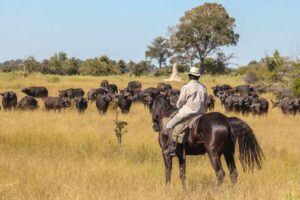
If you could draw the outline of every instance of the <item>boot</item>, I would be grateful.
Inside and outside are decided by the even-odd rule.
[[[174,130],[170,129],[165,130],[167,131],[168,139],[168,148],[163,151],[163,155],[164,154],[172,156],[175,156],[176,150],[176,143],[173,141],[172,136],[172,131]]]

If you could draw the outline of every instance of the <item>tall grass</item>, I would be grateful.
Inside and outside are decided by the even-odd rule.
[[[57,113],[43,111],[43,102],[39,101],[41,109],[35,112],[0,112],[0,199],[250,199],[300,199],[300,150],[299,146],[300,132],[299,116],[289,117],[282,115],[280,111],[276,109],[270,111],[267,117],[256,118],[239,116],[253,128],[267,159],[262,170],[247,174],[243,173],[236,154],[236,160],[239,173],[238,183],[232,187],[228,175],[228,170],[224,161],[222,160],[226,175],[225,183],[221,187],[216,186],[215,176],[207,155],[196,157],[188,157],[187,166],[187,191],[183,193],[180,182],[177,159],[174,159],[171,189],[167,191],[164,186],[164,167],[160,149],[157,140],[157,134],[152,129],[150,113],[140,104],[133,105],[129,115],[119,115],[120,120],[128,122],[127,131],[123,137],[122,146],[118,145],[114,132],[114,126],[115,113],[112,107],[104,117],[99,115],[94,104],[90,105],[88,109],[84,115],[78,115],[74,109],[67,110]],[[98,78],[77,76],[71,77],[63,77],[35,75],[24,77],[14,74],[0,74],[0,91],[7,90],[13,90],[17,92],[19,97],[25,96],[20,92],[21,87],[42,85],[48,87],[51,96],[56,96],[59,89],[70,87],[81,87],[86,91],[91,88],[96,88],[104,78],[122,87],[126,85],[129,80],[137,79],[141,81],[144,87],[154,86],[163,79],[150,77],[134,78],[127,76],[103,77]],[[240,77],[212,77],[208,76],[202,78],[203,82],[209,88],[216,83],[227,83],[233,85],[241,84]],[[179,89],[185,81],[172,84]],[[216,111],[223,111],[217,100]],[[272,96],[268,93],[265,97],[270,100]]]

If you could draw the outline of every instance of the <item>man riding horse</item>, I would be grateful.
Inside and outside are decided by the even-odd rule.
[[[188,74],[189,78],[189,82],[182,87],[179,98],[177,102],[178,113],[168,122],[166,126],[166,130],[168,137],[168,148],[162,152],[170,156],[174,156],[176,151],[176,141],[173,141],[172,136],[173,128],[178,124],[191,118],[191,117],[203,115],[206,113],[206,107],[207,91],[206,87],[199,82],[200,74],[200,69],[196,67],[191,67],[191,68]]]

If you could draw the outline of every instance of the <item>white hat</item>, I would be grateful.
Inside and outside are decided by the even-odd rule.
[[[197,67],[191,67],[189,72],[187,73],[190,75],[192,75],[200,77],[200,69]]]

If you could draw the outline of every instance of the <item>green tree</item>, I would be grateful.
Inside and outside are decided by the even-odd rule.
[[[269,71],[277,71],[279,67],[283,66],[285,62],[285,59],[282,57],[281,56],[278,50],[275,50],[272,57],[266,56],[266,57],[262,59],[266,64],[267,67]]]
[[[158,37],[154,39],[154,41],[148,46],[148,50],[145,53],[146,58],[154,59],[157,60],[158,64],[160,69],[163,64],[166,64],[167,59],[172,55],[170,50],[170,46],[168,41],[166,38],[162,37]]]
[[[123,74],[126,72],[127,72],[128,69],[127,68],[126,64],[124,60],[119,60],[117,64],[118,68],[118,69],[122,75]]]
[[[99,57],[101,58],[88,59],[83,62],[79,70],[81,75],[89,75],[98,76],[105,75],[118,74],[119,72],[119,71],[116,65],[111,64],[113,63],[108,62],[109,59],[103,59],[103,57]]]
[[[148,61],[142,61],[138,63],[136,63],[132,61],[130,61],[129,64],[130,69],[130,73],[136,76],[140,76],[150,71],[150,62]]]
[[[37,61],[36,60],[33,56],[31,56],[27,57],[23,62],[24,70],[24,72],[28,73],[32,73],[33,72],[38,71],[39,67],[40,67],[40,63]]]
[[[64,61],[63,62],[63,73],[67,75],[77,75],[79,74],[79,70],[81,62],[80,60],[74,57],[71,58]]]
[[[227,12],[223,6],[219,4],[215,3],[206,3],[203,5],[195,8],[191,10],[186,12],[184,16],[180,18],[180,22],[176,29],[171,37],[174,42],[173,49],[174,47],[175,52],[181,53],[184,52],[192,58],[189,59],[200,59],[200,65],[202,66],[207,56],[217,51],[220,47],[225,46],[236,45],[240,36],[234,32],[235,24],[235,19],[229,16]]]
[[[202,70],[203,72],[215,75],[218,74],[223,74],[229,71],[230,70],[226,67],[228,63],[226,62],[231,59],[233,55],[226,56],[224,53],[220,52],[218,52],[216,58],[209,57],[205,59],[202,66]]]

